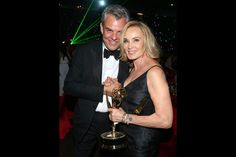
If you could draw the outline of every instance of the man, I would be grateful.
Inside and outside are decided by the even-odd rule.
[[[104,85],[103,82],[108,78],[118,79],[119,82],[123,82],[126,77],[127,77],[129,68],[128,64],[117,59],[120,51],[114,52],[119,49],[120,35],[123,28],[130,18],[127,10],[123,7],[119,5],[110,5],[103,10],[100,26],[100,30],[102,34],[102,40],[94,41],[87,44],[78,46],[75,51],[73,58],[72,63],[64,83],[64,92],[67,94],[78,97],[77,103],[75,107],[74,128],[75,138],[75,151],[76,157],[92,157],[99,146],[99,142],[100,134],[107,131],[111,131],[111,128],[108,115],[108,110],[105,97],[105,93],[111,96],[112,89],[120,87],[120,84],[108,84]],[[110,54],[114,54],[114,56],[107,57]],[[108,53],[106,50],[112,51]]]

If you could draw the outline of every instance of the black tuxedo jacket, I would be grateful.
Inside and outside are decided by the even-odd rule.
[[[72,62],[64,83],[64,93],[72,96],[79,97],[75,107],[75,115],[74,122],[80,126],[80,134],[83,135],[87,130],[91,122],[97,106],[99,102],[102,102],[103,98],[103,85],[101,84],[102,72],[102,41],[98,40],[89,43],[85,45],[79,45],[76,49],[73,57]],[[120,61],[119,63],[118,82],[123,83],[128,74],[129,67],[127,62]]]

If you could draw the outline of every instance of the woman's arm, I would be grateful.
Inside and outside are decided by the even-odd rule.
[[[133,114],[126,114],[123,110],[119,109],[109,109],[111,116],[110,116],[112,121],[123,122],[123,123],[132,124],[148,127],[155,128],[169,128],[172,126],[173,116],[172,105],[170,97],[169,89],[165,76],[165,75],[161,68],[155,67],[151,69],[150,69],[147,75],[147,80],[148,90],[149,92],[155,108],[155,113],[154,113],[150,115],[141,116]]]

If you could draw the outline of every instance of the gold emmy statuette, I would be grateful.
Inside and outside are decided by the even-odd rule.
[[[127,146],[126,141],[126,137],[125,133],[117,131],[116,130],[116,125],[119,123],[117,122],[112,122],[112,131],[102,133],[100,137],[101,137],[101,148],[103,149],[112,150],[116,150],[124,148]],[[114,108],[119,108],[120,105],[122,101],[125,96],[125,90],[124,88],[121,88],[113,90],[112,95],[112,104],[109,102],[108,97],[106,94],[106,99],[108,107],[109,108],[113,107]]]

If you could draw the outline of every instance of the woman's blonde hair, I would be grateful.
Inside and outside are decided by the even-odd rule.
[[[120,47],[121,51],[120,58],[122,61],[128,61],[128,58],[125,52],[124,47],[124,36],[128,29],[128,28],[133,27],[138,27],[140,29],[144,36],[144,49],[147,54],[149,57],[154,59],[159,60],[161,51],[160,45],[157,42],[155,37],[149,27],[144,23],[140,21],[136,21],[132,20],[134,21],[129,21],[125,26],[122,31],[120,43]]]

